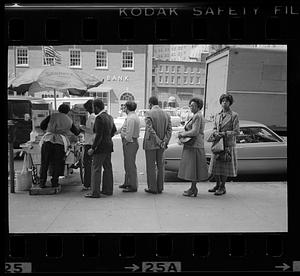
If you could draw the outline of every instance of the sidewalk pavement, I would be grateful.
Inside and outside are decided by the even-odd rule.
[[[186,182],[165,182],[163,193],[156,195],[145,193],[146,183],[140,183],[137,193],[124,193],[117,187],[122,183],[115,183],[113,196],[104,196],[100,198],[85,198],[77,175],[72,177],[75,179],[61,179],[62,189],[59,194],[49,195],[29,195],[28,191],[11,194],[9,188],[9,233],[156,233],[171,232],[175,233],[190,232],[204,233],[223,232],[287,232],[287,182],[230,182],[226,184],[227,194],[220,196],[216,196],[206,191],[215,184],[207,182],[198,183],[198,196],[193,198],[182,196],[183,191],[189,187],[190,183]]]

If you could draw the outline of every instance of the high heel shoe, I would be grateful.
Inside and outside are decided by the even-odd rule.
[[[196,197],[198,193],[198,189],[196,188],[194,189],[189,189],[188,191],[184,191],[183,195],[185,196],[192,197],[192,196]]]

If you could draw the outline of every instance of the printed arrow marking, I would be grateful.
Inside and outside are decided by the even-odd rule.
[[[135,271],[139,269],[139,266],[138,266],[134,264],[132,265],[134,266],[125,267],[125,269],[132,269],[130,270]]]
[[[282,271],[284,271],[290,268],[290,266],[285,263],[284,262],[282,266],[275,266],[275,268],[280,268],[284,270]]]

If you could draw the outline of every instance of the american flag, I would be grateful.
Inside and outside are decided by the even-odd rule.
[[[54,58],[55,62],[55,63],[60,64],[61,64],[62,55],[56,50],[55,50],[53,46],[44,46],[43,49],[44,57],[49,57]]]

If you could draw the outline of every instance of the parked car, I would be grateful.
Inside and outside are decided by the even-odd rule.
[[[126,116],[120,116],[116,118],[114,118],[114,122],[117,129],[118,130],[122,127],[124,122],[126,118]]]
[[[172,127],[177,127],[181,126],[181,118],[176,114],[176,110],[170,109],[163,109],[163,111],[167,112],[170,116],[171,117],[171,121]],[[144,128],[145,126],[145,113],[150,110],[148,109],[140,109],[137,114],[140,119],[141,124],[141,128]]]
[[[240,134],[237,136],[236,141],[238,168],[238,175],[265,174],[287,174],[287,141],[278,135],[265,125],[257,122],[240,120]],[[178,171],[183,146],[176,143],[176,139],[173,137],[169,146],[165,153],[165,169],[171,171]],[[213,124],[210,122],[206,124],[204,135],[205,142],[204,143],[207,163],[209,164],[211,156],[211,143],[206,141],[213,129]]]
[[[187,121],[192,117],[193,117],[193,113],[191,112],[189,107],[187,106],[183,106],[185,107],[181,107],[178,111],[179,115],[181,119],[182,124],[183,124]]]
[[[164,109],[162,110],[166,112],[170,115],[171,119],[172,127],[177,127],[181,126],[181,120],[180,116],[177,115],[177,111],[174,109]]]

